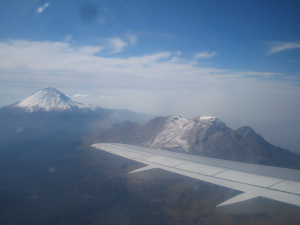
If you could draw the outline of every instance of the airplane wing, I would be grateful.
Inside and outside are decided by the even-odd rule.
[[[300,170],[297,170],[237,162],[184,154],[144,147],[123,144],[111,143],[99,143],[91,145],[94,147],[147,165],[147,166],[137,170],[127,173],[128,177],[134,178],[154,180],[161,179],[175,179],[182,175],[244,192],[244,193],[230,199],[216,206],[216,211],[221,212],[239,214],[263,213],[270,212],[287,210],[300,209]]]

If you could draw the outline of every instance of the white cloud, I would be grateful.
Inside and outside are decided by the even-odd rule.
[[[105,99],[117,99],[115,97],[109,96],[104,96],[100,95],[99,97]]]
[[[103,50],[105,48],[101,46],[85,46],[80,48],[79,47],[78,52],[79,54],[88,55],[93,55]]]
[[[158,36],[166,38],[176,38],[176,35],[171,34],[164,32],[160,32],[144,31],[140,31],[142,32],[138,32],[139,37],[140,35],[147,36]]]
[[[176,114],[186,117],[190,117],[198,115],[211,115],[239,122],[243,125],[251,125],[247,122],[250,118],[261,121],[280,120],[285,117],[291,120],[299,118],[300,110],[299,100],[300,96],[299,79],[293,77],[265,71],[233,71],[206,66],[202,66],[195,60],[180,58],[177,53],[164,52],[136,57],[123,58],[98,56],[94,54],[100,48],[96,46],[86,46],[82,47],[89,50],[83,51],[82,48],[75,48],[69,43],[44,41],[44,42],[20,40],[13,40],[6,42],[0,42],[0,95],[5,96],[13,89],[18,89],[28,85],[34,86],[29,93],[42,86],[46,83],[63,87],[69,87],[74,89],[65,92],[69,93],[79,89],[85,91],[93,96],[98,96],[102,94],[103,100],[108,107],[133,110],[139,112],[149,113],[153,115],[167,115]],[[90,104],[99,105],[101,97],[84,99]],[[102,93],[113,93],[118,99],[109,101],[110,94],[105,95]]]
[[[142,88],[188,88],[197,88],[205,83],[218,84],[222,84],[236,82],[241,82],[241,79],[260,79],[257,77],[266,77],[276,75],[276,73],[272,73],[251,71],[243,72],[232,71],[200,66],[196,61],[179,58],[177,53],[164,52],[136,57],[122,58],[104,57],[93,55],[104,48],[100,46],[85,46],[81,48],[73,48],[69,43],[44,41],[44,42],[20,40],[12,40],[8,42],[0,42],[0,80],[13,81],[23,81],[66,83],[103,85]]]
[[[43,12],[50,4],[51,3],[45,3],[44,5],[38,8],[36,12],[39,14]]]
[[[69,42],[73,40],[73,36],[70,34],[69,34],[65,36],[63,40],[66,42]]]
[[[195,58],[200,59],[205,59],[210,58],[216,55],[218,53],[214,52],[202,51],[204,52],[200,52],[195,55]]]
[[[75,97],[86,98],[90,98],[92,96],[80,94],[77,94],[72,97]]]
[[[122,41],[118,36],[117,38],[115,38],[107,39],[107,40],[109,43],[110,48],[112,48],[112,53],[118,53],[122,51],[125,46],[127,46],[127,43]]]
[[[137,36],[135,35],[127,35],[127,37],[131,45],[135,45],[137,42]]]
[[[281,75],[281,73],[267,72],[257,72],[251,71],[247,71],[245,72],[241,72],[238,74],[249,76],[256,76],[269,77],[279,75]]]
[[[268,51],[266,55],[271,55],[282,51],[289,50],[293,49],[300,48],[300,42],[274,42],[273,41],[272,46],[269,51]]]

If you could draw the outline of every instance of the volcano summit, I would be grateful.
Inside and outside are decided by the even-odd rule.
[[[24,111],[26,112],[49,111],[70,111],[80,109],[86,109],[94,111],[100,107],[97,107],[89,105],[76,102],[72,100],[68,97],[56,89],[52,87],[48,87],[50,88],[41,89],[32,95],[26,98],[22,101],[15,104],[11,105],[11,107],[16,107],[20,108]]]

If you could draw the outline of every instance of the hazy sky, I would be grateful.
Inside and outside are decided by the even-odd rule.
[[[258,0],[244,1],[236,0],[230,1],[218,0],[194,1],[138,0],[134,1],[110,0],[95,1],[65,0],[40,1],[36,0],[20,0],[16,1],[0,1],[0,107],[19,101],[32,94],[39,89],[52,86],[63,92],[76,101],[111,108],[121,108],[154,115],[179,115],[189,118],[199,115],[217,116],[227,124],[250,125],[255,123],[275,121],[300,121],[300,91],[299,87],[300,69],[300,1],[270,1]]]

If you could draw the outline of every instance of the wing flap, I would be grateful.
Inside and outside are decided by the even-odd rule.
[[[216,206],[216,211],[219,212],[237,214],[248,214],[263,213],[267,213],[279,211],[292,210],[299,209],[298,207],[293,205],[274,200],[255,195],[254,195],[247,193],[243,193],[224,202]]]

